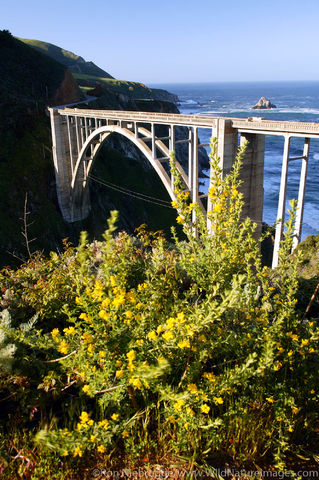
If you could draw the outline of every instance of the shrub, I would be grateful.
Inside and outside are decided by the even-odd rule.
[[[212,141],[211,159],[214,175],[209,189],[210,209],[208,213],[209,229],[199,206],[190,203],[189,195],[172,162],[172,172],[175,178],[177,222],[183,224],[186,240],[179,240],[175,234],[173,247],[159,234],[151,234],[141,227],[134,238],[123,232],[114,237],[116,213],[112,213],[103,241],[89,244],[84,233],[77,249],[67,246],[64,255],[51,254],[50,260],[37,256],[16,272],[9,270],[2,273],[3,304],[13,318],[10,328],[3,326],[8,344],[14,345],[16,362],[13,367],[23,380],[22,408],[25,424],[28,405],[42,413],[33,426],[39,451],[54,450],[64,461],[75,462],[90,452],[116,458],[121,453],[132,460],[150,457],[159,462],[162,455],[187,458],[190,464],[213,463],[216,458],[232,458],[242,463],[255,462],[268,453],[276,466],[283,467],[286,456],[314,440],[318,420],[318,328],[314,322],[302,320],[295,310],[298,260],[289,257],[293,224],[294,204],[281,250],[279,268],[275,271],[262,267],[259,245],[254,236],[255,226],[251,220],[240,218],[243,205],[239,177],[244,148],[240,149],[232,172],[222,181],[216,151],[216,142]],[[38,314],[38,327],[16,328],[24,315],[28,318]],[[10,389],[17,391],[12,380]]]

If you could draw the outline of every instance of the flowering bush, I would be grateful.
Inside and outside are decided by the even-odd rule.
[[[212,142],[211,158],[214,175],[209,189],[210,209],[208,213],[209,229],[199,206],[190,203],[189,195],[172,162],[177,199],[173,204],[178,212],[177,221],[183,225],[186,240],[179,240],[175,234],[173,247],[159,234],[149,234],[141,227],[135,238],[123,232],[114,237],[116,213],[112,213],[103,241],[89,244],[84,233],[77,249],[67,246],[64,255],[51,254],[49,260],[38,256],[17,271],[3,271],[1,279],[6,320],[0,326],[3,336],[0,352],[11,351],[10,393],[18,396],[24,417],[28,407],[38,410],[33,425],[39,452],[52,448],[59,457],[72,463],[91,452],[115,457],[122,453],[132,459],[151,458],[158,462],[162,455],[187,457],[190,463],[213,463],[215,458],[230,457],[242,463],[258,460],[268,452],[276,466],[282,467],[286,456],[306,445],[317,433],[318,411],[318,327],[314,321],[302,320],[295,308],[295,295],[297,287],[297,261],[289,257],[293,219],[289,221],[280,256],[280,264],[276,272],[262,266],[259,245],[254,236],[255,226],[251,220],[241,218],[243,204],[239,176],[244,149],[240,150],[232,172],[222,181],[216,153],[216,143]],[[22,317],[28,320],[36,314],[37,324],[19,329]]]

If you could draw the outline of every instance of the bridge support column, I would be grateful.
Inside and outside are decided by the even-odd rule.
[[[241,136],[240,143],[242,146],[245,141],[249,142],[245,157],[244,159],[240,177],[243,182],[241,186],[241,191],[244,198],[243,218],[250,217],[253,221],[257,223],[257,227],[256,232],[258,236],[261,234],[262,228],[263,205],[264,193],[263,183],[264,169],[265,136],[256,134],[242,133]]]
[[[72,222],[86,218],[90,208],[86,194],[81,196],[81,201],[77,204],[71,201],[71,194],[72,170],[71,153],[72,147],[75,148],[75,144],[74,139],[68,137],[72,134],[67,122],[63,120],[63,118],[53,107],[50,112],[52,139],[52,146],[56,183],[58,202],[63,218],[68,222]],[[74,187],[82,192],[83,175],[79,177],[78,185]]]
[[[223,178],[229,173],[233,164],[235,159],[238,146],[238,130],[231,127],[231,120],[223,119],[219,119],[217,129],[218,149],[217,153],[220,159],[220,166],[222,170],[222,174]]]

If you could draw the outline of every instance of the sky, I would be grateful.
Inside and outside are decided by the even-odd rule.
[[[143,82],[148,84],[202,82],[249,81],[319,80],[318,42],[319,0],[111,0],[79,1],[71,0],[1,0],[0,5],[0,29],[7,29],[15,36],[45,41],[62,47],[92,61],[118,79]]]

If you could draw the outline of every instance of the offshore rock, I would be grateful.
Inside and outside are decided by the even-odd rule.
[[[276,105],[272,104],[268,98],[262,96],[257,103],[257,104],[252,107],[252,109],[269,109],[276,108]]]

